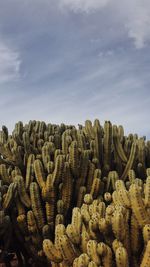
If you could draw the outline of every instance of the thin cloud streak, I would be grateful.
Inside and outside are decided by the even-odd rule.
[[[9,81],[13,81],[19,78],[19,73],[21,61],[19,57],[19,53],[16,51],[15,51],[10,47],[5,44],[5,42],[1,41],[0,42],[0,84],[2,84]]]
[[[109,16],[109,11],[111,11],[111,14],[115,14],[115,19],[117,18],[118,19],[118,23],[122,25],[123,28],[127,30],[128,36],[128,37],[132,39],[136,48],[139,49],[143,48],[146,44],[146,43],[150,41],[150,2],[147,0],[139,1],[141,0],[131,0],[133,1],[128,0],[124,1],[117,0],[76,0],[78,1],[70,0],[59,0],[61,10],[62,9],[63,10],[67,9],[71,10],[76,13],[84,13],[84,12],[88,14],[99,11],[103,11],[104,8],[108,19],[111,19],[107,16]],[[111,17],[112,21],[114,20]]]

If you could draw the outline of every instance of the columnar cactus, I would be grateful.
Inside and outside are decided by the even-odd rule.
[[[150,239],[150,142],[133,134],[124,137],[124,130],[122,126],[112,125],[110,121],[105,121],[103,127],[97,118],[92,125],[91,120],[86,121],[84,126],[80,125],[78,129],[71,125],[58,125],[37,121],[31,121],[25,125],[21,122],[16,123],[15,128],[10,136],[5,125],[0,132],[0,240],[2,240],[2,251],[14,251],[17,255],[21,266],[30,266],[34,262],[36,266],[79,267],[93,266],[114,267],[125,266],[142,267],[149,266]]]

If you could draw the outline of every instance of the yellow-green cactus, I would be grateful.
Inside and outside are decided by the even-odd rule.
[[[45,219],[42,205],[41,200],[38,184],[36,182],[32,182],[30,185],[30,191],[31,205],[33,212],[34,215],[36,219],[37,224],[39,229],[42,229],[45,223]]]

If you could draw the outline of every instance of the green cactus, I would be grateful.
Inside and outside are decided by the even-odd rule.
[[[38,184],[36,182],[32,182],[30,185],[30,191],[31,205],[33,212],[34,215],[39,229],[41,230],[43,227],[45,223],[45,219],[42,205],[41,200],[39,188]]]

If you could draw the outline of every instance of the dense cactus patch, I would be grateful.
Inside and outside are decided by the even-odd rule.
[[[26,266],[87,267],[97,266],[102,267],[150,267],[150,141],[146,141],[144,137],[139,138],[137,134],[124,135],[124,130],[122,126],[112,125],[110,121],[105,121],[103,127],[97,119],[93,123],[89,120],[77,128],[71,125],[56,125],[38,121],[30,121],[25,125],[21,122],[16,123],[15,128],[10,136],[7,127],[3,126],[0,132],[0,247],[1,251],[0,258],[10,267],[8,258],[13,252],[17,257],[19,266]]]

